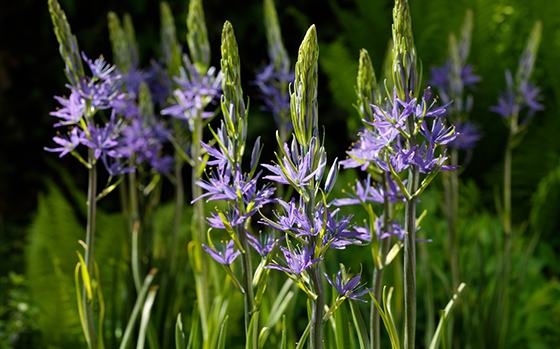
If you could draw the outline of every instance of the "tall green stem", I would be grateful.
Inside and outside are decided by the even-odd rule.
[[[319,262],[309,268],[310,277],[314,291],[318,298],[312,301],[311,311],[310,342],[310,349],[319,349],[323,348],[322,324],[324,309],[324,297],[322,284],[321,280]],[[305,204],[305,212],[310,222],[313,221],[315,205],[315,198],[312,193],[310,196],[310,201]],[[308,248],[315,248],[318,243],[320,247],[321,242],[319,239],[319,234],[313,238],[313,244]],[[314,193],[313,184],[311,184],[309,192]]]
[[[237,225],[237,235],[242,246],[245,252],[241,254],[242,268],[242,273],[244,293],[244,308],[245,330],[247,341],[251,340],[247,337],[249,330],[249,326],[254,307],[254,295],[252,281],[252,266],[246,230],[243,225]]]
[[[452,278],[452,289],[457,289],[460,281],[459,260],[459,254],[457,241],[458,225],[458,210],[459,206],[458,202],[459,198],[458,187],[458,174],[456,170],[444,172],[444,188],[445,192],[447,213],[448,233],[448,254],[450,259],[450,263]],[[458,148],[451,148],[451,166],[458,166]]]
[[[209,302],[208,298],[209,286],[208,268],[206,256],[202,249],[202,244],[207,244],[205,231],[206,227],[204,219],[205,216],[203,200],[197,200],[194,204],[193,208],[192,225],[192,239],[195,243],[195,249],[197,249],[198,265],[194,267],[195,277],[197,285],[196,290],[202,330],[204,340],[208,339],[208,324]],[[201,153],[200,142],[203,136],[203,125],[201,115],[201,110],[195,121],[194,131],[192,137],[191,155],[194,165],[192,168],[192,178],[191,187],[193,200],[203,195],[202,188],[195,183],[201,175],[203,163],[199,160]]]
[[[183,161],[180,155],[176,153],[175,158],[175,165],[174,169],[175,183],[175,205],[174,220],[171,243],[170,270],[170,274],[175,275],[176,261],[177,241],[179,232],[181,225],[181,221],[184,204],[184,186],[182,172],[183,165]]]
[[[416,319],[417,308],[416,301],[416,248],[415,244],[416,220],[416,197],[413,197],[406,202],[405,215],[405,230],[406,232],[404,244],[404,286],[405,308],[405,324],[404,349],[415,349]],[[419,185],[419,168],[413,164],[409,169],[408,188],[408,193],[415,193]],[[409,150],[418,144],[413,133],[415,126],[414,115],[411,114],[407,123],[407,129],[410,136],[408,140]]]
[[[373,288],[373,293],[377,301],[382,298],[383,278],[385,263],[385,257],[390,248],[391,242],[391,238],[385,238],[381,243],[379,247],[379,256],[382,264],[382,268],[376,268],[374,271],[372,280]],[[381,333],[380,328],[380,319],[379,312],[373,301],[370,310],[370,322],[371,326],[370,333],[372,339],[371,344],[372,349],[381,349],[380,338]],[[384,196],[383,211],[383,232],[390,232],[393,230],[390,222],[392,215],[392,208],[388,198]],[[382,180],[381,185],[386,192],[388,188],[386,173],[382,174]]]
[[[85,263],[91,281],[93,275],[94,265],[94,254],[95,232],[97,184],[97,169],[94,163],[95,159],[93,149],[88,149],[88,160],[90,164],[93,164],[88,172],[87,222],[86,233],[86,247]],[[89,334],[91,348],[97,348],[97,339],[94,322],[92,305],[93,299],[88,301],[86,286],[84,283],[83,294],[83,299],[84,315],[86,323],[86,327]]]
[[[510,264],[513,244],[511,213],[512,206],[511,199],[511,175],[513,143],[513,139],[517,132],[517,115],[513,115],[511,119],[510,130],[506,145],[504,161],[504,176],[503,217],[504,239],[504,253],[502,261],[502,268],[501,285],[499,295],[500,299],[497,300],[497,318],[503,318],[504,321],[498,321],[498,341],[499,347],[503,347],[506,342],[509,321],[505,319],[508,317],[509,295],[509,285],[511,277],[511,268]]]

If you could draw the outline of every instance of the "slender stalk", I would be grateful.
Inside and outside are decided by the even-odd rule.
[[[245,333],[247,337],[249,330],[249,326],[252,314],[254,310],[254,295],[252,281],[252,266],[248,242],[247,236],[247,232],[243,225],[237,225],[237,235],[242,246],[245,251],[241,256],[242,266],[242,273],[244,293],[244,309],[245,329]],[[247,342],[251,339],[247,338]]]
[[[454,170],[452,171],[446,171],[443,175],[443,180],[446,205],[446,212],[448,227],[448,254],[452,277],[452,285],[453,289],[457,289],[460,281],[459,260],[459,254],[457,241],[458,227],[458,202],[459,198],[458,187],[458,172]],[[451,148],[451,166],[458,166],[458,148]]]
[[[90,164],[93,164],[88,171],[88,186],[87,209],[86,247],[85,261],[88,273],[91,279],[93,275],[94,257],[95,229],[96,213],[97,173],[97,169],[94,163],[95,159],[93,149],[88,149],[88,160]],[[83,294],[83,299],[84,315],[87,329],[89,333],[90,343],[89,342],[90,348],[97,348],[97,339],[93,316],[93,311],[92,307],[93,299],[91,301],[87,299],[86,285],[84,283]]]
[[[131,263],[135,287],[137,292],[139,292],[141,285],[140,271],[139,244],[139,206],[137,191],[136,171],[131,173],[129,173],[129,191],[130,199],[129,203],[130,207],[129,210],[130,214],[129,219],[129,224],[131,227],[131,232],[132,236],[131,240],[132,246],[132,263]]]
[[[379,247],[379,254],[383,268],[374,270],[372,281],[373,289],[373,293],[376,299],[380,300],[382,296],[383,278],[385,263],[385,257],[390,248],[391,242],[391,238],[385,238],[381,243]],[[380,330],[380,319],[379,312],[374,302],[371,302],[370,317],[370,321],[371,327],[370,332],[372,349],[381,349],[380,340],[381,331]],[[383,232],[392,232],[392,225],[390,222],[392,215],[392,208],[388,198],[385,196],[383,206],[384,210],[383,217]],[[383,174],[381,184],[386,192],[388,188],[386,174]]]
[[[174,174],[175,180],[175,207],[173,228],[171,242],[170,270],[170,272],[173,276],[176,266],[176,261],[177,239],[179,232],[181,224],[181,218],[183,210],[184,204],[184,186],[182,172],[183,165],[183,161],[180,155],[176,151],[175,160]]]
[[[505,344],[509,325],[508,319],[509,294],[509,285],[511,277],[511,268],[510,264],[513,244],[511,213],[511,179],[512,155],[513,147],[512,143],[514,137],[517,132],[517,119],[518,115],[513,115],[511,119],[510,130],[506,144],[504,163],[504,189],[503,218],[504,240],[504,252],[501,269],[502,269],[501,286],[499,289],[499,298],[497,301],[497,318],[503,318],[503,321],[498,322],[498,343],[502,348]]]
[[[324,309],[324,297],[322,284],[320,276],[320,270],[319,263],[315,264],[316,265],[311,266],[309,270],[313,288],[317,298],[312,301],[312,306],[310,326],[310,349],[319,349],[323,348],[322,324]],[[310,197],[310,201],[305,204],[305,210],[309,221],[313,221],[315,205],[315,198],[313,194]],[[313,238],[313,247],[322,244],[319,240],[319,234]],[[310,192],[313,193],[314,184],[310,184]]]
[[[195,241],[195,248],[199,251],[196,255],[200,257],[198,263],[200,270],[193,268],[196,274],[195,279],[197,282],[197,297],[203,336],[206,341],[208,336],[208,322],[209,302],[208,297],[209,285],[208,268],[206,256],[202,249],[202,244],[207,244],[205,230],[206,226],[203,217],[205,217],[204,208],[204,203],[201,199],[194,203],[192,221],[192,240]],[[195,183],[201,174],[203,165],[199,159],[201,155],[200,152],[200,142],[203,136],[203,125],[202,123],[201,110],[195,121],[194,131],[192,135],[191,157],[194,162],[192,169],[192,179],[191,186],[193,199],[200,197],[203,193],[202,188]]]
[[[415,244],[416,220],[416,198],[414,197],[406,201],[405,216],[405,230],[406,232],[404,244],[404,286],[405,308],[405,324],[404,349],[411,349],[415,348],[416,321],[417,306],[416,295],[416,248]],[[408,193],[415,193],[419,185],[419,170],[417,166],[413,165],[409,168]],[[408,140],[409,149],[412,149],[417,143],[416,139],[413,133],[415,123],[413,114],[408,118],[407,127],[408,131],[411,136]]]
[[[448,227],[448,240],[447,251],[452,279],[452,289],[458,289],[461,277],[459,267],[460,263],[459,258],[458,235],[459,231],[458,224],[459,194],[458,179],[459,173],[455,170],[443,172],[443,180],[445,196],[446,216]],[[453,333],[454,321],[454,313],[458,312],[460,308],[458,308],[448,316],[447,324],[448,332]],[[451,166],[458,166],[458,149],[454,147],[451,150]]]
[[[310,272],[310,276],[314,287],[314,291],[317,296],[316,300],[312,302],[311,325],[310,330],[310,349],[319,349],[323,348],[322,323],[323,316],[324,310],[324,297],[322,284],[320,276],[319,262],[315,266],[311,267]]]
[[[509,132],[508,139],[506,145],[504,161],[504,192],[503,201],[504,199],[503,208],[503,220],[504,236],[508,236],[511,235],[511,173],[512,151],[512,143],[514,135],[513,125]]]

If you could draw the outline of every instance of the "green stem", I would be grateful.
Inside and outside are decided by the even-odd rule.
[[[406,201],[405,216],[405,230],[406,232],[404,244],[404,287],[405,309],[405,324],[404,349],[415,349],[416,319],[417,308],[416,293],[416,248],[415,244],[416,220],[416,196]],[[419,168],[413,164],[409,169],[408,190],[409,193],[415,193],[419,185]],[[407,121],[407,130],[411,136],[408,140],[409,150],[418,144],[413,133],[415,125],[414,118],[412,114]]]
[[[184,204],[184,186],[182,172],[183,165],[183,161],[180,155],[179,156],[176,151],[175,160],[175,166],[174,170],[175,182],[175,204],[174,221],[171,241],[170,258],[170,274],[175,275],[176,261],[177,241],[179,232],[181,225],[181,220]]]
[[[129,219],[129,225],[132,227],[131,232],[132,236],[131,241],[132,245],[131,256],[132,260],[131,262],[133,278],[135,286],[137,292],[139,292],[141,285],[140,271],[139,244],[139,205],[137,191],[137,185],[136,172],[129,173],[129,191],[130,199],[129,203],[130,207],[129,210],[130,214]]]
[[[254,311],[254,295],[252,281],[252,267],[250,253],[247,236],[247,232],[243,225],[237,225],[237,235],[242,246],[245,252],[241,254],[243,283],[244,293],[244,305],[245,333],[248,341],[251,339],[247,337],[249,330],[249,326],[252,314]]]
[[[458,187],[458,172],[455,170],[444,172],[444,177],[443,179],[447,212],[446,211],[448,227],[448,254],[450,263],[452,278],[452,285],[453,289],[457,289],[460,281],[459,260],[459,254],[457,241],[458,225],[458,202],[459,198]],[[451,148],[451,165],[455,167],[458,163],[458,148]]]
[[[96,212],[97,173],[97,169],[94,163],[95,159],[93,149],[88,149],[88,157],[89,163],[93,165],[88,171],[88,188],[87,209],[86,246],[87,246],[85,258],[86,268],[91,280],[93,275],[94,257],[95,230]],[[91,348],[97,348],[97,339],[94,322],[92,305],[93,299],[88,301],[86,287],[84,284],[83,293],[83,299],[84,315],[87,329],[89,333],[90,342],[89,344]]]
[[[324,297],[322,284],[320,274],[320,264],[316,263],[315,265],[310,267],[309,271],[315,295],[317,295],[317,299],[313,300],[312,299],[310,329],[310,349],[319,349],[323,348],[322,324],[324,309]],[[313,221],[315,205],[314,188],[313,182],[310,186],[310,201],[305,204],[306,215],[311,223]],[[313,238],[313,244],[308,248],[315,248],[319,244],[320,246],[319,234]]]
[[[512,226],[511,215],[512,211],[511,194],[511,184],[512,172],[511,174],[512,163],[513,139],[517,132],[517,115],[513,115],[510,121],[510,130],[506,145],[504,161],[504,190],[503,217],[504,239],[504,253],[502,263],[502,276],[499,282],[501,282],[500,293],[500,297],[497,308],[498,310],[497,317],[505,320],[498,322],[498,344],[502,347],[506,344],[507,333],[509,325],[508,317],[509,295],[509,285],[511,277],[511,256],[513,245]]]
[[[377,301],[380,300],[382,296],[383,280],[385,261],[385,257],[390,248],[391,240],[390,238],[385,238],[381,243],[379,247],[379,254],[383,267],[384,268],[374,270],[372,282],[373,286],[373,293]],[[371,330],[370,328],[371,342],[371,349],[381,349],[380,338],[381,333],[380,328],[380,317],[379,312],[374,302],[371,302],[370,316]],[[390,220],[392,216],[392,206],[387,197],[384,197],[384,201],[383,206],[384,210],[383,215],[383,232],[390,232],[393,230]],[[387,174],[383,172],[381,184],[384,190],[388,190],[387,178]]]
[[[512,143],[514,135],[514,131],[512,127],[509,133],[508,138],[506,145],[504,161],[504,196],[503,198],[504,202],[503,219],[504,235],[508,237],[511,233],[511,181]]]
[[[199,200],[194,203],[192,221],[192,239],[195,243],[196,254],[199,258],[198,264],[199,268],[194,266],[194,272],[196,273],[195,280],[198,284],[196,290],[202,330],[204,340],[208,340],[208,325],[209,303],[208,297],[209,295],[209,283],[208,266],[205,252],[202,249],[202,244],[207,244],[205,231],[206,227],[204,219],[205,215],[204,208],[204,200]],[[203,195],[202,188],[195,183],[199,178],[202,172],[203,163],[199,159],[201,155],[201,149],[200,142],[203,136],[203,129],[202,118],[199,110],[199,114],[195,120],[194,131],[192,135],[191,157],[194,162],[192,169],[192,178],[191,187],[193,200]]]

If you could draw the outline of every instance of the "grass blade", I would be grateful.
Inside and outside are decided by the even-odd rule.
[[[458,288],[456,292],[446,306],[444,310],[441,311],[442,316],[441,317],[429,347],[431,349],[435,349],[438,347],[441,335],[446,322],[452,309],[453,309],[460,294],[462,292],[466,285],[465,283],[461,283]]]
[[[140,326],[137,345],[137,349],[143,349],[145,344],[146,334],[149,322],[150,316],[150,312],[156,296],[158,288],[158,286],[154,286],[150,288],[143,307]]]

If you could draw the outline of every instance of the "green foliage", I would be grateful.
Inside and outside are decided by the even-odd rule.
[[[28,238],[29,244],[26,250],[27,275],[32,299],[39,309],[39,324],[46,345],[53,345],[63,348],[85,347],[77,309],[73,273],[77,261],[76,250],[81,249],[78,243],[78,239],[84,239],[85,229],[79,221],[72,206],[64,197],[61,191],[54,184],[48,183],[48,194],[40,194],[37,213],[30,228]]]

